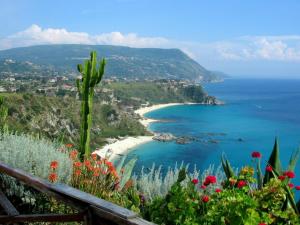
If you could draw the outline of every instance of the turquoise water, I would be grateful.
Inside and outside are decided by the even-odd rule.
[[[154,163],[157,165],[162,165],[165,169],[169,166],[174,166],[176,162],[183,162],[195,165],[201,170],[212,164],[220,165],[220,156],[224,151],[233,166],[238,167],[247,164],[251,165],[251,151],[260,151],[263,155],[263,160],[267,160],[272,150],[275,136],[279,138],[281,150],[281,157],[283,165],[287,165],[289,159],[291,154],[300,144],[300,80],[267,80],[229,79],[222,83],[211,84],[204,86],[209,94],[214,95],[227,103],[222,106],[186,105],[174,106],[150,112],[145,116],[152,118],[164,120],[169,120],[165,122],[154,123],[150,125],[150,129],[155,132],[166,132],[171,133],[177,136],[194,136],[203,142],[197,141],[182,145],[174,143],[166,143],[154,141],[139,146],[130,152],[130,157],[137,156],[139,159],[135,170],[138,172],[142,166],[149,167]],[[296,170],[298,176],[295,181],[300,186],[300,163],[298,163]]]

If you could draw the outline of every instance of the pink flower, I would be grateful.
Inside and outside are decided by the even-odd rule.
[[[266,171],[270,172],[274,171],[273,170],[271,166],[267,166],[266,169]]]
[[[295,186],[296,191],[297,190],[300,190],[300,186]]]
[[[294,188],[294,184],[290,183],[288,185],[291,189]]]
[[[260,223],[257,225],[268,225],[265,223]]]
[[[289,178],[294,178],[295,177],[295,173],[292,171],[286,171],[285,173],[284,171],[284,175],[288,177]]]
[[[278,179],[282,180],[281,181],[285,180],[286,176],[282,175],[278,176]]]
[[[200,188],[204,190],[205,188],[206,190],[206,186],[205,185],[201,185]]]
[[[198,185],[199,180],[198,179],[194,179],[193,178],[192,183],[196,185],[197,183]]]
[[[238,180],[237,187],[240,188],[241,188],[247,185],[246,181],[242,180],[240,180],[239,182]]]
[[[210,200],[209,196],[205,195],[202,197],[202,201],[205,203],[206,203]]]
[[[222,190],[218,188],[214,191],[217,193],[220,193]]]
[[[261,153],[259,152],[254,151],[253,153],[252,151],[252,157],[255,158],[261,158]]]

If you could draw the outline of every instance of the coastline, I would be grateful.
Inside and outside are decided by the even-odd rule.
[[[122,139],[110,144],[107,144],[100,149],[97,150],[93,152],[103,158],[104,156],[105,158],[106,154],[110,155],[108,157],[110,161],[112,161],[118,156],[126,154],[129,150],[134,148],[139,145],[152,141],[154,139],[152,139],[154,135],[149,136],[126,137]],[[163,108],[177,105],[196,104],[198,103],[167,103],[165,104],[159,104],[140,108],[134,111],[136,114],[140,115],[141,118],[139,120],[141,124],[145,126],[146,130],[151,123],[159,121],[154,119],[146,118],[144,115],[149,112],[157,110]]]

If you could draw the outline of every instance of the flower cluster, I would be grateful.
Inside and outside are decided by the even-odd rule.
[[[58,177],[56,171],[58,167],[58,161],[52,161],[50,164],[50,172],[48,177],[49,181],[53,183],[56,182]]]
[[[206,191],[205,191],[209,185],[214,184],[217,182],[216,176],[210,175],[206,176],[206,177],[203,183],[203,184],[200,185],[200,189],[202,189],[206,194]],[[207,203],[210,199],[209,195],[205,194],[204,194],[201,199],[203,203]],[[194,179],[193,178],[192,183],[196,185],[197,183],[198,185],[198,179]],[[216,193],[220,193],[222,190],[220,188],[216,188],[215,191]]]

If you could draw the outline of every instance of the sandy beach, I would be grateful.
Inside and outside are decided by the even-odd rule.
[[[140,136],[136,137],[127,137],[121,140],[119,140],[114,143],[105,145],[105,146],[100,149],[95,151],[96,154],[103,158],[107,156],[109,156],[109,160],[112,160],[119,156],[123,155],[125,153],[129,150],[141,144],[148,143],[146,142],[152,141],[152,136]]]
[[[136,137],[126,137],[111,144],[106,145],[100,149],[93,152],[97,154],[101,157],[105,157],[107,153],[109,156],[109,160],[113,160],[117,157],[124,154],[131,149],[141,144],[148,143],[146,142],[152,141],[152,136],[140,136]],[[195,104],[193,103],[169,103],[167,104],[159,104],[147,107],[144,107],[139,109],[135,111],[135,113],[141,116],[140,123],[146,127],[147,128],[151,122],[152,123],[158,121],[153,119],[147,118],[144,115],[149,112],[159,109],[171,106],[187,104]]]

